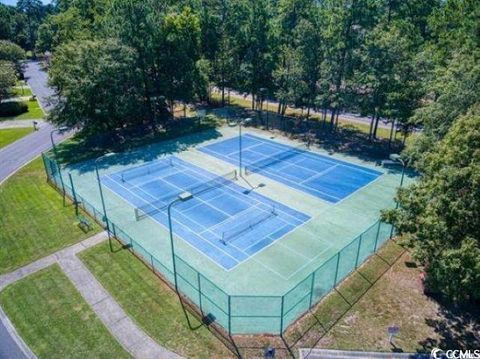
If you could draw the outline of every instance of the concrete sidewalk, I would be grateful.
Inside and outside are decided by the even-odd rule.
[[[58,263],[83,297],[110,332],[122,346],[126,350],[135,358],[150,359],[178,359],[182,357],[160,346],[149,336],[133,322],[115,300],[102,286],[76,255],[82,251],[106,240],[107,236],[106,232],[102,232],[83,241],[45,257],[5,275],[0,276],[0,292],[9,285],[53,264]],[[35,356],[21,338],[0,307],[0,320],[10,335],[21,349],[27,358],[35,358]]]
[[[46,125],[46,124],[45,120],[41,119],[32,119],[28,120],[8,120],[0,121],[0,129],[16,128],[20,128],[33,127],[33,122],[36,121],[37,123],[37,128],[39,129]]]

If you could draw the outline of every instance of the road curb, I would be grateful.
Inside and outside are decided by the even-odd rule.
[[[6,314],[0,306],[0,321],[6,329],[8,333],[18,347],[27,358],[32,359],[36,359],[37,357],[31,350],[18,333],[9,319]]]

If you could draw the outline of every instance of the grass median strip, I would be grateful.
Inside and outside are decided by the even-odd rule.
[[[27,127],[29,128],[14,128],[0,129],[0,149],[4,147],[33,132],[33,128]]]
[[[79,228],[72,204],[63,205],[61,196],[46,182],[42,160],[38,158],[19,171],[0,186],[0,243],[0,274],[7,273],[15,269],[54,252],[60,249],[89,237],[100,231],[99,225],[93,224],[93,230],[86,233]]]
[[[39,358],[128,358],[129,354],[118,344],[58,266],[54,265],[29,276],[5,288],[0,294],[0,304],[26,343]]]
[[[187,358],[225,358],[233,356],[221,342],[195,319],[192,325],[199,328],[195,330],[189,329],[178,298],[174,292],[162,282],[146,267],[127,250],[121,250],[119,244],[115,242],[115,249],[113,253],[109,251],[108,244],[103,243],[81,253],[80,257],[95,276],[134,321],[148,334],[161,345]]]

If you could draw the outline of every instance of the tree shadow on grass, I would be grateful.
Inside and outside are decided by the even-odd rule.
[[[418,343],[425,351],[430,350],[435,347],[443,349],[453,349],[472,350],[480,348],[480,308],[478,304],[460,305],[456,305],[446,302],[440,298],[435,298],[440,305],[437,315],[439,317],[434,319],[430,318],[426,319],[426,324],[433,329],[439,338],[428,338]]]

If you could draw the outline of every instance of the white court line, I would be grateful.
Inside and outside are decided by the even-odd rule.
[[[340,165],[334,165],[330,167],[308,178],[300,182],[300,183],[303,187],[303,183],[307,182],[305,181],[310,181],[316,178],[318,178],[331,171]]]
[[[342,201],[349,196],[359,190],[367,186],[372,182],[376,181],[382,174],[378,175],[375,180],[371,181],[365,185],[359,187],[351,193],[346,197],[342,198],[332,195],[318,189],[311,187],[303,185],[306,181],[309,181],[315,177],[319,177],[325,174],[334,169],[341,166],[356,170],[367,173],[372,176],[374,176],[374,174],[360,169],[356,167],[352,167],[355,165],[347,165],[339,161],[331,161],[328,159],[323,160],[323,158],[315,158],[315,159],[326,163],[333,164],[332,166],[325,170],[298,183],[299,188],[300,187],[306,189],[303,191],[310,195],[309,191],[313,191],[324,196],[337,200],[338,201],[334,203],[328,202],[335,205]],[[271,174],[274,178],[275,176],[279,177],[284,178],[285,181],[292,183],[297,184],[297,182],[295,182],[289,178],[281,177],[280,171],[285,168],[289,166],[294,166],[311,171],[310,169],[301,165],[300,166],[298,162],[294,162],[279,168],[275,171],[270,170],[268,167],[262,169],[264,172]],[[308,151],[299,151],[299,155],[310,154]],[[283,184],[280,180],[273,178],[274,180]],[[295,188],[295,186],[290,185],[290,187]],[[322,200],[327,200],[323,198],[319,198]],[[258,173],[261,175],[261,172],[255,172]],[[313,152],[311,155],[315,155]]]
[[[346,160],[335,159],[331,159],[322,154],[308,150],[298,150],[303,153],[307,156],[313,157],[314,159],[341,165],[352,168],[359,171],[368,173],[371,175],[375,175],[370,171],[380,172],[379,177],[384,174],[380,171],[374,170],[364,166],[350,162]],[[278,147],[289,147],[295,150],[295,147],[291,145],[280,143],[267,139],[246,133],[245,136],[249,137],[253,137],[255,139],[260,139],[260,140]]]
[[[267,169],[263,171],[271,176],[262,175],[262,172],[254,172],[261,176],[274,181],[282,185],[287,186],[291,189],[302,193],[302,195],[308,195],[313,196],[317,199],[324,201],[331,205],[334,205],[341,201],[342,199],[332,195],[323,192],[312,187],[303,186],[302,184],[296,185],[296,182],[283,178],[280,173],[276,173]],[[330,198],[337,200],[337,202],[333,203],[324,198],[322,198],[317,195],[311,193],[311,191],[315,192],[324,196]],[[284,182],[277,178],[282,178],[287,182],[294,183],[296,186]],[[364,188],[363,186],[358,189]]]
[[[285,279],[288,280],[298,273],[299,272],[308,266],[314,261],[321,255],[327,251],[332,247],[332,244],[329,244],[324,250],[320,252],[309,261],[292,273]],[[322,266],[320,265],[314,270],[316,270]],[[325,262],[321,264],[324,265],[322,264],[327,263]]]
[[[244,253],[248,258],[241,261],[223,250],[221,247],[205,239],[204,237],[197,235],[201,240],[210,245],[216,248],[223,253],[232,259],[238,264],[246,260],[251,256],[241,251],[240,252]],[[236,267],[236,265],[228,270],[207,255],[208,251],[205,252],[198,248],[192,245],[185,239],[180,236],[183,240],[185,242],[190,245],[205,256],[209,257],[210,259],[223,269],[228,271]],[[144,199],[131,191],[109,175],[106,176],[135,196],[143,201],[145,201]],[[189,171],[195,174],[202,176],[203,178],[207,178],[206,176],[198,172],[192,168],[189,168],[183,164],[180,164],[185,168],[185,172]],[[191,221],[199,226],[203,228],[208,228],[191,218],[186,216],[182,211],[178,211],[183,217]],[[198,200],[210,207],[223,213],[227,216],[227,220],[231,216],[219,209],[208,204],[207,202],[200,198]],[[192,232],[191,228],[190,228],[185,224],[179,221],[174,218],[174,222],[179,225],[186,229],[187,231]],[[149,215],[149,217],[158,223],[163,227],[166,228],[162,223],[155,219],[155,217]],[[149,196],[149,197],[154,198],[152,195],[145,191],[140,188],[136,188]],[[181,188],[174,184],[168,181],[164,180],[162,182],[170,183],[175,187],[181,189]],[[219,189],[223,192],[227,193],[220,187]],[[261,202],[259,202],[256,199],[257,204]],[[191,210],[193,207],[188,209]]]
[[[259,210],[262,212],[267,212],[258,205],[262,204],[264,204],[257,201],[256,200],[257,203],[239,212],[234,215],[230,215],[223,221],[216,224],[208,229],[212,234],[214,234],[213,229],[214,231],[214,228],[218,227],[230,221],[235,221],[237,218],[245,216],[245,212],[251,212],[255,213],[255,211]]]
[[[162,176],[157,176],[151,180],[145,181],[138,184],[131,184],[131,182],[125,181],[128,182],[134,188],[140,187],[156,181],[160,179],[161,180],[165,180],[163,179],[172,175],[185,172],[185,169],[182,168],[182,169],[177,170],[173,173],[166,174]]]
[[[238,264],[229,269],[227,269],[222,266],[222,268],[228,272],[232,270],[242,263],[252,259],[264,267],[285,279],[285,277],[273,269],[254,259],[253,257],[278,241],[284,237],[288,234],[294,229],[298,228],[303,225],[296,225],[296,223],[287,223],[288,224],[295,226],[289,231],[279,238],[274,240],[267,246],[256,252],[252,255],[245,252],[245,249],[241,249],[234,245],[232,245],[235,249],[244,254],[246,258],[241,260],[233,257],[228,253],[223,250],[222,247],[205,239],[201,234],[208,232],[212,233],[216,237],[217,237],[211,229],[219,225],[219,223],[211,227],[205,227],[201,225],[200,226],[208,229],[199,234],[199,236],[202,240],[224,253],[234,260]],[[262,205],[268,205],[267,203],[261,202],[256,199],[251,199],[257,203],[248,209],[259,207]],[[220,223],[233,219],[231,218],[235,216],[231,216],[224,212],[220,209],[216,207],[210,206],[212,208],[226,214],[227,218]],[[300,219],[298,219],[283,211],[279,209],[285,216],[293,218],[297,221]],[[190,172],[195,173],[205,178],[202,173],[198,173],[195,169],[189,168]],[[251,246],[257,244],[263,239],[274,233],[273,231],[267,236],[260,239]],[[208,205],[208,203],[199,197],[199,201],[200,201]],[[186,225],[180,224],[185,228],[190,231],[192,231]],[[231,190],[237,193],[237,190],[230,187],[227,187]],[[208,257],[208,255],[197,248],[195,248],[199,251]],[[228,194],[223,188],[220,188],[221,191]],[[239,199],[248,205],[250,204],[241,199]],[[263,213],[266,210],[259,208]],[[189,219],[198,224],[195,220],[189,218]],[[183,217],[188,218],[184,215]],[[306,257],[302,255],[305,259]],[[241,211],[243,212],[247,210]],[[219,196],[215,197],[218,198]]]
[[[271,268],[255,258],[254,257],[265,250],[272,245],[278,242],[291,232],[291,230],[279,238],[272,241],[272,243],[258,251],[252,255],[250,255],[237,247],[234,246],[238,251],[244,254],[247,258],[241,261],[237,258],[234,257],[215,244],[204,239],[203,237],[199,236],[200,239],[210,245],[216,248],[237,263],[237,264],[229,269],[226,268],[208,255],[208,251],[203,251],[187,241],[187,240],[177,235],[179,237],[189,246],[209,259],[213,263],[224,270],[229,272],[242,263],[246,262],[251,259],[265,268],[270,271],[281,277],[282,279],[287,280],[293,275],[286,277],[281,274],[272,268]],[[144,199],[125,187],[120,183],[109,175],[106,175],[107,177],[136,197],[144,201]],[[183,223],[179,222],[174,218],[175,223],[180,226],[191,232],[191,229]],[[168,228],[165,225],[152,216],[148,216],[153,220],[159,224],[164,228]],[[302,225],[294,227],[297,229],[301,227],[309,221],[305,221]],[[193,222],[198,224],[197,222],[189,218]],[[198,174],[205,178],[201,173]],[[200,223],[199,226],[204,227]],[[193,170],[190,172],[197,172]],[[200,201],[204,201],[201,198]],[[254,244],[258,244],[258,241]]]
[[[294,223],[288,223],[284,226],[290,225],[295,226],[281,237],[274,240],[272,238],[272,243],[251,255],[236,246],[232,246],[238,251],[246,256],[246,258],[241,260],[224,251],[221,247],[214,242],[206,240],[202,235],[206,230],[215,235],[211,230],[211,227],[206,227],[188,216],[181,211],[177,212],[184,218],[196,224],[201,228],[207,228],[199,234],[196,234],[196,238],[198,238],[205,242],[233,260],[237,264],[229,269],[227,269],[208,255],[209,250],[203,251],[182,238],[187,244],[210,259],[211,261],[224,270],[228,271],[232,270],[242,263],[250,259],[252,259],[262,266],[285,279],[285,277],[273,269],[267,266],[255,259],[253,257],[270,246],[276,243],[286,235],[290,233],[294,229],[300,227]],[[213,209],[225,214],[227,218],[220,223],[213,226],[213,228],[219,225],[248,210],[253,208],[257,208],[264,213],[266,211],[259,206],[268,206],[268,203],[261,202],[254,198],[249,198],[255,203],[252,207],[252,204],[247,202],[241,197],[233,197],[250,206],[247,209],[238,213],[234,216],[232,216],[218,208],[211,205],[206,201],[198,197],[199,204],[188,209],[190,210],[203,203]],[[210,179],[202,173],[197,171],[193,168],[190,168],[181,163],[182,170],[177,172],[180,173],[198,175],[206,179]],[[138,198],[143,202],[147,201],[124,186],[120,182],[108,175],[106,176],[129,193]],[[209,199],[209,201],[219,198],[224,194],[233,195],[220,187],[219,189],[221,193],[219,195]],[[176,224],[191,232],[191,228],[174,218]],[[237,185],[235,188],[228,187],[231,192],[239,194],[241,187]],[[133,186],[134,189],[140,190],[150,198],[154,198],[151,194],[136,186]],[[281,213],[298,221],[298,219],[280,209],[279,210]],[[177,185],[166,180],[161,179],[159,180],[169,184],[181,190]],[[167,227],[150,215],[149,217],[151,218],[165,228]],[[268,237],[267,235],[247,248],[257,244],[262,240]],[[235,184],[233,180],[231,184]],[[269,236],[274,233],[272,231]],[[286,248],[285,246],[281,245],[282,247]],[[159,179],[157,176],[157,182]]]
[[[305,189],[304,190],[296,188],[297,183],[289,178],[282,177],[281,176],[281,170],[291,166],[296,166],[303,169],[306,169],[311,172],[313,171],[297,163],[301,161],[301,157],[298,162],[294,162],[284,161],[287,163],[274,171],[271,170],[267,167],[261,169],[261,171],[254,172],[262,175],[261,172],[263,171],[271,175],[271,177],[263,176],[275,181],[307,194],[312,195],[311,190],[325,197],[335,200],[337,201],[334,203],[324,198],[319,197],[318,194],[314,197],[327,202],[330,204],[336,204],[342,200],[342,198],[332,195],[312,187],[308,187],[303,185],[304,182],[312,179],[316,175],[308,177],[308,178],[298,183],[298,186]],[[341,166],[345,166],[339,161],[331,161],[327,159],[326,160],[315,158],[315,159],[331,165],[327,170],[320,172],[322,175],[336,167]],[[227,163],[229,158],[233,162],[234,159],[230,157],[231,153],[227,156],[221,154],[220,158],[226,158]],[[268,157],[257,151],[252,151],[268,160]],[[300,156],[307,153],[307,151],[298,150],[298,155]],[[287,184],[276,178],[274,177],[281,177],[287,182]],[[245,165],[248,166],[255,165],[256,162]],[[211,152],[219,154],[216,150]],[[360,189],[366,186],[362,186],[356,190]],[[260,159],[258,162],[262,161],[264,159]],[[246,150],[250,150],[248,147]],[[281,151],[277,152],[281,154]],[[238,156],[238,151],[236,153]]]
[[[148,203],[145,199],[141,197],[136,193],[132,191],[128,188],[122,185],[122,183],[111,177],[110,174],[106,174],[108,175],[103,175],[113,181],[116,184],[123,188],[129,193],[130,193],[135,197],[139,198],[142,201],[146,203]],[[134,207],[132,208],[137,208],[137,206],[132,203],[127,199],[120,195],[123,198],[129,203]],[[150,194],[146,193],[148,196],[153,198]],[[111,191],[115,193],[115,191],[109,188]],[[107,186],[106,186],[107,188],[109,187]],[[158,199],[159,198],[155,199],[158,200]]]
[[[224,270],[227,270],[221,264],[217,262],[212,258],[207,255],[208,251],[204,252],[190,243],[185,239],[177,234],[177,237],[180,237],[182,240],[200,253],[209,258],[211,261]],[[217,248],[226,255],[231,258],[236,262],[239,263],[238,259],[233,257],[229,254],[213,244],[207,241],[203,237],[198,237],[203,241]],[[108,175],[105,175],[119,185],[124,188],[135,196],[143,200],[143,199],[136,194],[132,192],[127,188],[126,188]],[[192,232],[190,228],[181,222],[178,222],[174,217],[173,220],[177,225],[181,226],[187,230]],[[151,219],[159,224],[164,228],[168,229],[168,227],[159,221],[153,216],[149,215]],[[189,219],[193,222],[198,223],[192,219]],[[200,223],[199,226],[204,227]],[[131,204],[133,203],[126,200]],[[235,265],[232,269],[236,267]]]
[[[306,256],[303,254],[288,246],[281,243],[279,243],[277,244],[288,250],[295,253],[300,256],[308,260],[311,260],[311,258]]]

